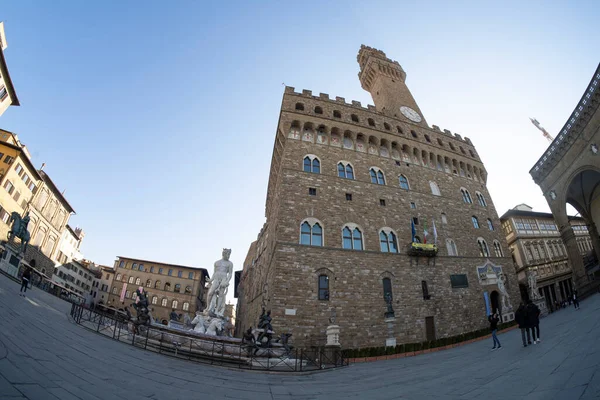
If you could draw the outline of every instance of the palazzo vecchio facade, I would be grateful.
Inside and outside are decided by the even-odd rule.
[[[405,82],[406,74],[399,63],[390,59],[380,50],[362,46],[357,57],[360,83],[372,96],[375,106],[363,107],[360,103],[305,90],[297,92],[291,87],[285,87],[273,152],[266,204],[266,221],[247,256],[238,289],[237,332],[256,326],[262,308],[272,311],[275,334],[290,332],[295,346],[323,345],[326,340],[325,331],[331,319],[341,328],[340,341],[343,348],[391,345],[453,336],[487,327],[487,312],[499,310],[505,322],[513,319],[519,300],[519,290],[514,268],[494,205],[486,187],[487,172],[471,140],[429,124]],[[425,241],[424,226],[428,229],[427,245],[419,248],[411,243]],[[387,292],[391,298],[393,316],[389,315]]]

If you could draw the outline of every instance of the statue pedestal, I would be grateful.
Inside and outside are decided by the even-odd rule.
[[[544,316],[548,315],[548,311],[545,299],[545,297],[540,297],[531,301],[539,308],[541,312],[540,316]]]
[[[385,319],[386,325],[387,323],[388,338],[386,338],[386,347],[395,347],[396,345],[396,337],[395,339],[394,333],[395,317],[388,317]]]
[[[341,346],[339,339],[340,327],[337,325],[329,325],[326,330],[327,338],[327,342],[326,346]]]
[[[514,312],[512,311],[508,311],[510,312],[503,313],[502,316],[502,323],[506,323],[514,320],[515,318]]]

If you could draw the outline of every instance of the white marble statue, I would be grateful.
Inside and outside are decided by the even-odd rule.
[[[530,270],[528,274],[529,295],[530,295],[531,300],[536,300],[540,298],[540,297],[537,286],[537,275],[536,271]]]
[[[233,273],[233,263],[229,259],[231,253],[231,249],[223,249],[222,256],[223,258],[214,263],[214,271],[210,282],[210,287],[207,296],[207,308],[204,314],[209,315],[213,314],[219,317],[223,317],[225,310],[226,300],[226,296],[231,278]]]
[[[214,319],[211,319],[205,333],[212,336],[217,336],[218,332],[222,331],[223,329],[224,322],[222,319],[216,318],[212,318]]]
[[[501,295],[502,306],[502,310],[508,310],[512,309],[512,305],[511,305],[508,292],[505,285],[505,280],[506,278],[502,272],[497,272],[497,285]]]
[[[195,324],[194,328],[194,332],[201,333],[206,333],[206,329],[205,325],[207,321],[206,320],[202,314],[203,313],[197,312],[195,317],[191,322],[191,324]]]

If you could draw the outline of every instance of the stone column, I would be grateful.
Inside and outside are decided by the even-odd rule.
[[[559,215],[554,213],[556,221],[559,226],[560,235],[563,242],[564,243],[571,266],[573,274],[573,282],[575,287],[578,291],[579,296],[583,296],[591,289],[585,270],[582,257],[579,251],[577,244],[576,237],[572,228],[568,221],[566,215]]]

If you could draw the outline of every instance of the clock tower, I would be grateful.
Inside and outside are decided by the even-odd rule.
[[[406,120],[419,125],[428,126],[424,117],[410,91],[405,83],[406,74],[398,62],[387,58],[385,53],[379,50],[363,45],[362,45],[357,57],[357,60],[360,66],[359,78],[363,89],[370,92],[377,110],[388,116]]]

